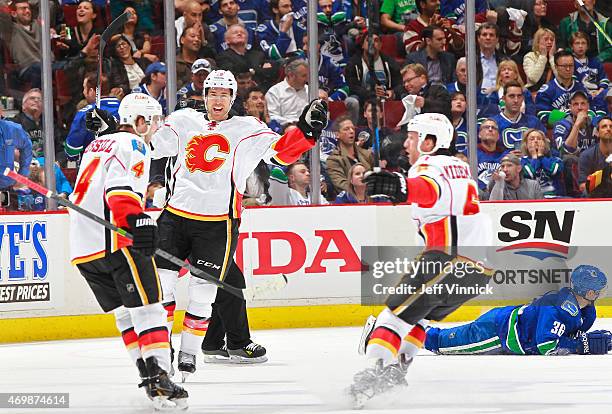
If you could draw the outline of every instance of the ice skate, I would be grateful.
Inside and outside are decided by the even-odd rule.
[[[253,342],[249,343],[249,344],[242,348],[231,350],[233,349],[228,349],[229,359],[230,357],[230,362],[234,363],[247,364],[262,363],[268,361],[266,354],[266,349],[262,346]]]
[[[378,359],[373,368],[368,368],[357,373],[354,377],[354,382],[347,391],[353,400],[353,408],[357,409],[361,409],[367,401],[378,395],[388,392],[397,387],[404,386],[408,386],[405,378],[408,367],[412,363],[412,358],[408,359],[402,353],[396,363],[385,366],[382,359]]]
[[[138,386],[139,388],[144,387],[145,393],[150,400],[153,400],[150,392],[149,379],[149,375],[146,366],[145,361],[141,358],[139,358],[136,363],[139,373],[142,382]]]
[[[212,350],[203,350],[204,357],[203,358],[205,363],[230,363],[230,357],[225,343],[221,348]]]
[[[366,347],[370,337],[375,327],[376,322],[377,318],[372,315],[370,315],[367,320],[364,326],[358,347],[358,355],[365,355],[366,351]]]
[[[153,357],[146,359],[146,368],[149,376],[146,382],[149,392],[150,397],[153,401],[153,407],[157,410],[179,409],[183,410],[187,408],[187,401],[188,395],[187,391],[180,386],[172,381],[164,370],[159,367],[157,360]]]
[[[184,383],[189,375],[196,371],[196,356],[179,350],[178,361],[178,369],[182,376],[182,382]]]

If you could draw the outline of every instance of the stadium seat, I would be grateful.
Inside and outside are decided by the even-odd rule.
[[[404,106],[401,100],[394,100],[390,101],[388,100],[383,103],[384,127],[394,130],[397,130],[397,123],[402,119],[404,112]]]
[[[333,121],[341,115],[345,113],[347,109],[344,101],[330,101],[329,103],[328,101],[329,107],[330,120]]]
[[[399,62],[403,62],[404,58],[400,55],[399,50],[398,39],[396,35],[392,34],[383,34],[381,37],[382,44],[381,49],[381,54],[394,59]]]
[[[607,63],[603,63],[604,69],[607,75],[608,80],[609,79],[612,79],[612,62],[605,62]]]
[[[165,41],[164,36],[160,35],[156,36],[152,36],[150,42],[151,40],[151,50],[150,52],[158,57],[161,61],[165,61]]]
[[[576,10],[574,4],[574,0],[549,0],[547,4],[547,18],[554,26],[558,27],[560,21],[565,17]]]
[[[64,16],[64,23],[69,27],[73,27],[77,25],[76,12],[78,6],[73,4],[64,4],[62,7],[63,12]]]

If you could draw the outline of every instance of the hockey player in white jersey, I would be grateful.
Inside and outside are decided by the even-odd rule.
[[[315,100],[305,107],[297,127],[280,137],[259,120],[250,116],[229,116],[229,111],[236,97],[237,83],[231,71],[217,70],[210,73],[204,83],[205,114],[187,108],[172,113],[153,137],[153,158],[176,157],[171,173],[170,194],[166,205],[158,220],[161,248],[182,259],[189,259],[191,264],[238,288],[245,288],[244,276],[233,259],[237,243],[241,211],[241,201],[247,179],[260,161],[287,165],[296,161],[302,153],[312,148],[327,123],[327,107],[325,101]],[[183,379],[196,370],[196,355],[201,348],[212,313],[212,301],[227,334],[227,349],[220,346],[219,354],[242,363],[266,361],[265,349],[251,341],[246,312],[246,301],[229,294],[202,280],[192,277],[189,283],[189,301],[183,325],[178,363]],[[157,257],[164,295],[164,304],[168,312],[170,329],[174,307],[174,291],[178,275],[178,266]]]
[[[144,94],[131,94],[124,98],[119,107],[120,125],[118,132],[100,136],[89,144],[84,152],[74,191],[70,197],[72,202],[132,233],[133,241],[111,232],[99,224],[70,210],[70,227],[71,259],[88,283],[104,312],[114,311],[117,325],[129,354],[139,371],[145,391],[156,409],[175,408],[186,408],[188,393],[181,387],[173,383],[167,374],[170,368],[170,350],[166,325],[166,313],[161,303],[162,293],[155,262],[153,258],[157,241],[155,221],[142,211],[148,182],[150,159],[149,139],[162,119],[162,109],[157,101]],[[88,117],[88,125],[98,119],[96,130],[110,114],[93,111]]]
[[[412,202],[412,213],[424,250],[415,260],[422,264],[417,270],[403,276],[400,283],[414,288],[404,291],[412,293],[390,295],[386,300],[386,307],[377,318],[370,317],[364,329],[358,351],[374,361],[374,366],[356,374],[349,392],[357,408],[374,396],[398,385],[404,385],[408,366],[423,345],[428,320],[440,320],[477,295],[453,294],[444,285],[458,284],[462,286],[487,285],[491,274],[486,264],[485,249],[491,242],[491,225],[480,211],[477,186],[466,163],[452,156],[449,150],[453,136],[453,126],[444,115],[435,113],[417,114],[408,124],[407,150],[411,165],[407,178],[398,173],[379,171],[367,173],[365,178],[368,194],[373,197],[386,197],[395,202]],[[461,276],[455,269],[473,269]],[[424,292],[423,287],[433,287],[432,293]],[[435,285],[442,285],[440,290],[436,290]],[[483,246],[469,248],[464,246]]]

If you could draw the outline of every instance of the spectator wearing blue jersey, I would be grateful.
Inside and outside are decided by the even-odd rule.
[[[366,171],[366,167],[361,163],[357,162],[351,166],[348,172],[349,182],[347,189],[339,193],[336,198],[334,204],[347,204],[366,203],[369,201],[366,192],[366,185],[363,181],[363,177]]]
[[[536,98],[537,117],[547,126],[552,126],[569,112],[569,98],[572,93],[578,90],[584,91],[582,84],[574,80],[573,76],[574,72],[574,56],[569,52],[563,50],[555,53],[554,59],[556,70],[555,78],[542,86],[538,92]]]
[[[216,22],[208,27],[215,38],[216,48],[217,54],[229,48],[225,34],[230,26],[238,24],[242,25],[247,30],[247,50],[251,50],[256,42],[255,30],[257,26],[257,21],[251,22],[253,24],[247,24],[247,21],[242,20],[239,16],[240,5],[234,0],[219,0],[219,7],[222,17]]]
[[[133,93],[143,93],[150,96],[159,102],[165,115],[167,114],[166,85],[166,72],[167,74],[166,65],[162,62],[154,62],[145,68],[145,76],[142,81],[142,83],[131,91]]]
[[[571,275],[571,287],[565,287],[558,291],[549,292],[535,299],[529,304],[496,308],[489,311],[471,323],[447,329],[432,327],[426,333],[425,348],[435,353],[460,355],[475,354],[555,355],[578,354],[607,354],[611,349],[612,334],[608,331],[590,331],[596,319],[595,302],[607,285],[607,277],[597,267],[589,265],[580,265],[574,269]]]
[[[546,129],[537,117],[523,112],[524,104],[524,92],[526,91],[519,82],[514,80],[508,82],[503,91],[502,102],[504,103],[502,112],[492,117],[496,122],[499,128],[500,138],[500,144],[508,150],[512,150],[516,149],[517,143],[521,142],[524,132],[531,128],[536,128],[546,134]]]
[[[565,194],[563,183],[560,178],[563,170],[563,164],[562,160],[551,153],[551,148],[550,143],[544,132],[538,129],[531,128],[525,132],[521,144],[521,151],[523,155],[521,159],[522,168],[522,172],[525,177],[537,181],[543,193],[545,198],[554,198]]]
[[[494,119],[487,119],[480,125],[479,132],[479,143],[477,149],[478,175],[479,194],[481,195],[481,199],[488,199],[488,194],[487,189],[493,173],[499,170],[501,165],[500,160],[510,152],[500,145],[498,125]]]
[[[569,155],[579,156],[581,152],[595,145],[596,138],[593,133],[593,127],[589,110],[590,109],[588,95],[584,90],[579,90],[572,93],[569,99],[570,115],[557,123],[556,124],[553,131],[553,139],[562,156]]]
[[[270,0],[270,8],[274,16],[273,19],[264,22],[257,27],[256,32],[260,48],[270,60],[279,60],[296,53],[303,47],[303,37],[306,32],[306,16],[292,12],[292,0]]]
[[[455,92],[451,94],[451,119],[455,132],[455,150],[460,153],[466,156],[468,155],[468,144],[467,125],[465,117],[466,105],[466,98],[464,92]]]
[[[83,94],[88,105],[78,111],[73,120],[65,142],[65,153],[69,160],[78,160],[80,155],[90,142],[94,140],[94,134],[85,127],[86,112],[95,107],[96,95],[97,77],[97,73],[90,73],[85,76],[83,83]],[[100,101],[100,109],[110,112],[118,120],[118,109],[121,101],[114,96],[110,96],[110,85],[108,77],[104,74],[100,74],[101,93],[102,97]]]
[[[25,176],[29,175],[30,164],[32,159],[32,144],[29,136],[21,125],[4,119],[0,119],[0,171],[4,171],[7,168],[11,170],[15,170],[15,149],[19,154],[19,168],[18,173]],[[10,190],[15,183],[13,179],[9,178],[0,173],[0,191]]]
[[[609,80],[602,64],[598,57],[587,57],[586,53],[588,49],[589,42],[589,38],[584,32],[576,32],[571,35],[570,42],[574,57],[575,67],[574,75],[589,93],[592,100],[604,100],[609,87]],[[597,115],[604,115],[603,113]]]

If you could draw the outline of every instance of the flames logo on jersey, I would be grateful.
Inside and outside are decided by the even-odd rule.
[[[212,135],[197,135],[191,138],[186,147],[185,165],[189,172],[201,171],[207,173],[211,173],[217,171],[224,163],[230,151],[230,146],[229,141],[222,135],[214,134]]]

